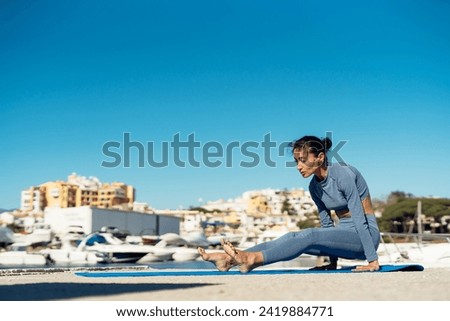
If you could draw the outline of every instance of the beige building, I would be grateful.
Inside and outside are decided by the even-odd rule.
[[[271,209],[268,204],[268,200],[266,196],[261,194],[251,196],[248,200],[247,207],[247,212],[249,215],[258,216],[262,215],[271,214]]]
[[[21,192],[21,210],[25,212],[34,213],[42,213],[46,207],[54,207],[65,208],[87,206],[102,208],[112,208],[127,210],[132,209],[135,198],[135,190],[133,186],[118,182],[102,184],[95,178],[89,178],[81,177],[73,174],[68,177],[68,182],[60,181],[55,181],[44,183],[38,186],[34,186]]]
[[[77,186],[61,181],[55,181],[53,182],[48,182],[40,185],[41,189],[44,193],[44,200],[45,207],[59,207],[64,208],[77,206],[76,202]]]
[[[86,190],[79,188],[78,187],[76,195],[76,206],[95,206],[98,202],[98,190]]]
[[[110,184],[104,184],[98,191],[98,195],[96,204],[94,206],[101,208],[116,208],[120,207],[126,209],[133,208],[133,204],[135,197],[135,189],[131,185],[127,185],[123,183],[115,182]]]

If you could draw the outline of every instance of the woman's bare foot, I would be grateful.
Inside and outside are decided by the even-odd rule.
[[[227,271],[237,264],[234,259],[227,254],[222,252],[218,252],[208,253],[204,249],[199,247],[198,251],[201,256],[203,260],[214,263],[216,267],[219,271],[225,272]]]
[[[226,253],[239,265],[239,269],[241,273],[247,273],[257,267],[263,265],[263,258],[261,252],[246,252],[238,250],[229,242],[227,241],[223,243],[223,247]]]

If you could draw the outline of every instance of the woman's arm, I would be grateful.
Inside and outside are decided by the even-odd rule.
[[[368,262],[372,262],[377,261],[376,264],[378,264],[378,256],[367,224],[365,214],[362,205],[360,197],[355,181],[355,175],[349,168],[348,175],[341,176],[338,182],[339,187],[341,190],[348,203],[348,209],[350,210],[353,221],[354,221],[357,232],[361,240],[364,250],[365,256]]]

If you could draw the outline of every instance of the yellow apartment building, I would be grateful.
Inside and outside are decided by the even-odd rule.
[[[76,206],[95,206],[98,202],[98,191],[96,190],[85,190],[81,188],[77,188],[76,199]]]
[[[109,184],[104,184],[98,191],[98,196],[97,198],[96,207],[103,208],[126,207],[132,208],[135,197],[135,189],[131,185],[127,185],[123,183],[116,182]]]
[[[117,209],[127,210],[132,209],[135,198],[135,190],[133,186],[118,182],[102,184],[96,179],[96,182],[92,184],[86,184],[78,183],[76,174],[69,175],[69,182],[59,181],[53,181],[44,183],[38,186],[33,186],[21,192],[21,210],[25,212],[34,213],[42,213],[46,207],[54,207],[65,208],[87,206],[102,208]],[[89,179],[82,177],[84,183]]]
[[[45,207],[59,207],[64,208],[77,206],[76,202],[77,186],[61,181],[55,181],[53,182],[48,182],[40,185],[41,189],[44,193],[44,199]]]

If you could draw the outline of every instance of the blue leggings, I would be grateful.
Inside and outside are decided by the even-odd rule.
[[[339,257],[349,259],[365,259],[364,250],[351,217],[345,219],[341,219],[339,224],[335,227],[327,228],[311,228],[296,232],[290,232],[275,240],[259,244],[246,250],[248,252],[262,252],[264,259],[264,265],[274,263],[280,261],[285,261],[293,259],[302,254],[307,254],[319,256],[326,256]],[[367,215],[367,221],[374,245],[377,250],[380,240],[380,233],[374,215]]]

